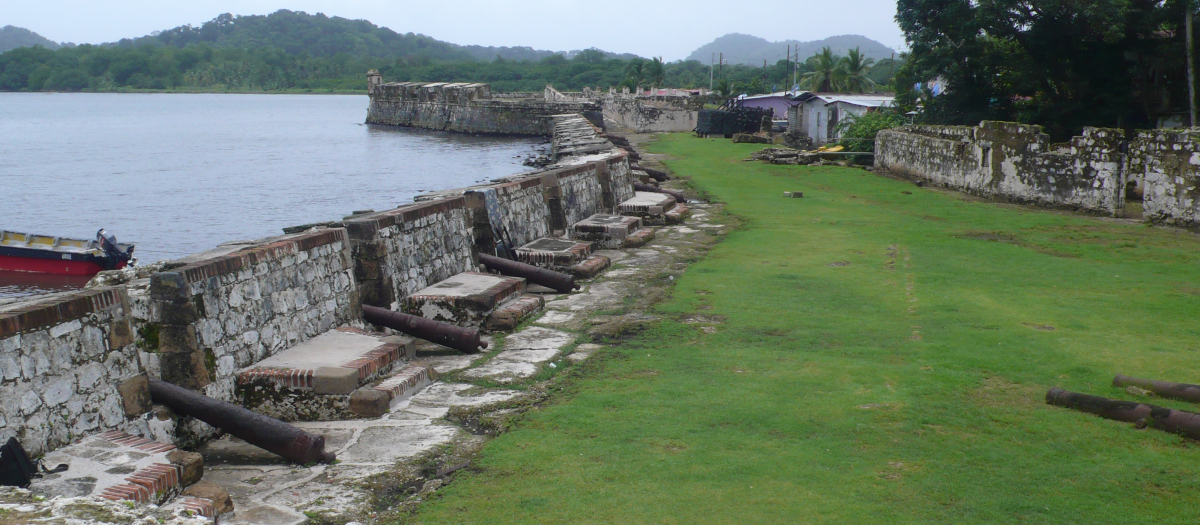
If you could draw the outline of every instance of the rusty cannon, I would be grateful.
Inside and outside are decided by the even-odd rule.
[[[1136,402],[1117,400],[1085,394],[1067,391],[1057,388],[1051,388],[1046,395],[1046,402],[1049,404],[1095,414],[1107,419],[1134,423],[1137,428],[1151,427],[1163,431],[1178,434],[1191,439],[1200,439],[1200,414]]]
[[[1116,374],[1113,380],[1113,386],[1118,387],[1134,386],[1148,390],[1162,397],[1200,403],[1200,385],[1164,381],[1131,377],[1121,374]]]
[[[633,186],[636,191],[661,193],[669,195],[675,198],[676,201],[680,203],[686,203],[688,199],[683,193],[640,183],[634,183]]]
[[[195,418],[247,442],[298,464],[331,463],[336,459],[335,453],[325,451],[325,436],[310,434],[294,426],[230,403],[208,397],[200,393],[158,380],[150,380],[151,398],[153,402],[166,406],[178,414]]]
[[[647,168],[639,165],[637,166],[633,166],[633,169],[637,169],[645,172],[653,179],[659,182],[664,182],[670,180],[670,176],[666,173],[662,171],[650,168]]]
[[[623,144],[627,145],[630,144],[628,140],[625,136],[611,133],[606,133],[605,137],[615,144]]]
[[[560,293],[568,293],[581,287],[576,283],[573,276],[563,273],[519,262],[485,254],[479,254],[480,262],[489,269],[504,275],[524,278],[529,282],[548,287]]]
[[[480,339],[479,330],[460,327],[452,324],[436,321],[417,316],[368,305],[363,305],[363,317],[365,321],[375,325],[389,328],[400,332],[466,353],[478,353],[481,348],[487,348],[488,344]]]

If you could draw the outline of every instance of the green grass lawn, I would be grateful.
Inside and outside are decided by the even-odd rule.
[[[858,169],[769,165],[741,161],[759,146],[673,134],[652,145],[652,151],[676,157],[668,164],[739,217],[743,225],[685,273],[658,312],[669,319],[611,349],[572,387],[573,393],[525,416],[516,429],[489,443],[472,467],[422,507],[418,522],[437,523],[1196,523],[1200,514],[1200,448],[1177,436],[1045,405],[1044,392],[1053,386],[1116,398],[1135,399],[1110,385],[1114,372],[1200,384],[1200,238],[1192,234],[1104,219],[984,202],[891,180]],[[676,319],[691,313],[725,317],[711,335]],[[1160,405],[1196,410],[1186,403],[1157,400]],[[783,199],[783,191],[804,191],[804,199]]]

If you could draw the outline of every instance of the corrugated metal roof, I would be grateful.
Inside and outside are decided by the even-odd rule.
[[[827,105],[833,104],[839,102],[865,107],[881,107],[893,105],[894,97],[890,95],[876,94],[834,93],[805,93],[796,97],[798,101],[805,102],[814,99],[819,99]]]

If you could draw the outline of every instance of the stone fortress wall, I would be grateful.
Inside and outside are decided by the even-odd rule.
[[[212,429],[194,422],[185,429],[165,428],[150,411],[148,379],[161,379],[232,402],[239,370],[336,327],[362,327],[361,303],[396,309],[405,296],[461,272],[480,270],[476,253],[495,253],[494,224],[503,224],[511,242],[523,244],[599,212],[615,212],[616,204],[634,195],[627,153],[605,140],[601,129],[579,114],[567,114],[577,103],[547,104],[543,112],[513,113],[513,119],[525,119],[524,128],[553,136],[555,150],[580,152],[546,169],[509,176],[494,183],[424,195],[411,205],[344,218],[292,234],[228,244],[185,258],[92,281],[108,285],[0,305],[0,443],[13,435],[35,456],[62,446],[86,434],[112,430],[178,443],[211,435]],[[459,105],[489,94],[485,84],[457,90],[407,88],[404,97],[435,97],[420,104]]]
[[[1191,227],[1200,226],[1200,157],[1200,130],[1191,129],[1167,129],[1139,131],[1137,135],[1128,145],[1128,179],[1142,189],[1144,217],[1152,221]]]
[[[876,138],[875,167],[985,197],[1057,207],[1066,207],[1113,215],[1122,214],[1124,199],[1124,155],[1118,147],[1123,134],[1117,129],[1085,128],[1084,133],[1065,144],[1051,144],[1039,126],[1002,122],[984,121],[977,127],[937,126],[913,126],[881,131]]]
[[[670,132],[689,132],[694,130],[697,124],[698,112],[702,105],[698,106],[686,97],[650,97],[613,93],[609,93],[600,98],[604,117],[610,124],[639,133]]]
[[[30,454],[37,455],[72,442],[85,434],[112,429],[141,434],[150,432],[141,415],[150,407],[144,369],[135,339],[134,305],[124,287],[103,287],[52,298],[38,298],[0,308],[0,442],[16,436]]]
[[[603,126],[600,105],[592,101],[564,97],[554,100],[548,100],[545,93],[522,93],[503,95],[492,95],[489,85],[473,83],[382,82],[382,77],[373,70],[368,76],[368,92],[370,103],[366,122],[370,124],[393,125],[445,131],[492,134],[546,136],[552,134],[552,116],[558,114],[581,114],[598,126]]]
[[[1143,216],[1150,221],[1193,227],[1200,225],[1200,131],[1189,129],[1142,130],[1130,139],[1120,129],[1088,128],[1067,143],[1051,144],[1038,126],[984,120],[979,126],[909,126],[880,132],[876,140],[875,167],[986,197],[1123,216],[1126,187],[1137,187],[1143,195]]]

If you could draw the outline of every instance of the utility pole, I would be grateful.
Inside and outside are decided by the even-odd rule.
[[[894,51],[891,55],[891,60],[889,64],[889,72],[888,81],[893,83],[893,85],[895,84],[894,67],[895,54]],[[899,89],[897,88],[895,93],[899,93]]]
[[[712,58],[708,59],[708,90],[711,91],[713,90],[713,63],[716,59],[716,53],[713,53]]]
[[[722,76],[723,78],[723,53],[722,51],[719,55],[718,68],[718,76]]]
[[[1196,107],[1194,60],[1193,23],[1193,12],[1191,0],[1185,2],[1185,21],[1186,43],[1187,67],[1189,102],[1189,126],[1193,127],[1197,126],[1196,119],[1197,112]]]
[[[798,84],[798,75],[799,53],[799,48],[797,44],[795,51],[795,59],[793,63],[793,85]]]
[[[791,46],[789,43],[786,61],[788,70],[791,68]],[[789,84],[785,90],[786,91],[791,91],[791,85]],[[784,84],[788,84],[785,77]],[[785,76],[786,74],[786,68],[785,70]]]

